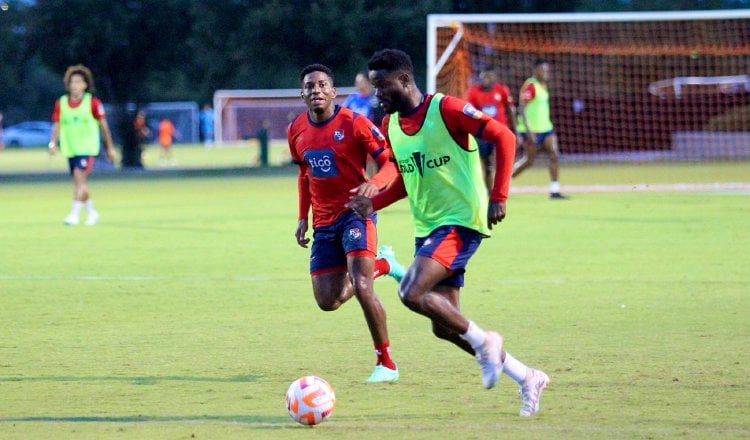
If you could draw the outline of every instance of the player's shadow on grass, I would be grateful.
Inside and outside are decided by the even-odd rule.
[[[244,375],[224,378],[220,377],[180,376],[38,376],[26,377],[22,376],[4,377],[0,376],[0,382],[99,382],[108,381],[129,382],[134,385],[153,385],[157,383],[166,381],[189,382],[237,383],[247,383],[256,381],[261,377],[254,375]]]

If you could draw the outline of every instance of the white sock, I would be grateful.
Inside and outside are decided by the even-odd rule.
[[[560,185],[558,181],[551,181],[549,189],[550,193],[559,193],[560,191]]]
[[[95,212],[95,211],[92,199],[88,199],[85,203],[88,213]]]
[[[486,335],[485,331],[478,327],[473,321],[469,321],[469,326],[467,332],[460,337],[468,342],[472,347],[475,351],[482,347],[485,341]]]
[[[528,371],[528,367],[516,359],[509,353],[506,350],[505,355],[505,359],[503,363],[503,372],[510,377],[520,385],[523,385]]]
[[[72,206],[71,215],[78,216],[79,216],[81,210],[83,206],[83,202],[79,201],[75,200],[77,201],[74,201]]]

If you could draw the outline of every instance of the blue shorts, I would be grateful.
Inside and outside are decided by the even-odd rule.
[[[479,139],[477,139],[479,153],[481,158],[487,158],[491,156],[495,148],[495,144]]]
[[[537,133],[535,136],[535,146],[539,147],[543,145],[545,141],[549,136],[555,134],[554,130],[542,133]],[[528,134],[529,133],[522,133],[523,137],[526,138]]]
[[[437,283],[440,286],[463,287],[465,269],[469,260],[477,250],[484,236],[475,230],[459,226],[443,226],[434,230],[426,237],[416,237],[415,242],[415,256],[431,258],[453,272],[450,276]]]
[[[69,157],[68,160],[70,175],[73,175],[75,169],[79,169],[84,170],[86,175],[90,174],[93,168],[95,162],[96,156],[75,156],[73,157]]]
[[[310,261],[310,271],[312,275],[317,275],[322,273],[347,270],[347,255],[354,256],[370,257],[374,259],[377,253],[377,214],[373,214],[365,220],[352,212],[342,216],[332,225],[314,229]]]

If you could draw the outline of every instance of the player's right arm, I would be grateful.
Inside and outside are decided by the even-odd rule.
[[[49,142],[48,146],[49,154],[54,156],[59,150],[59,144],[60,126],[59,122],[60,118],[60,100],[58,99],[55,103],[52,118],[53,124],[50,142]]]
[[[535,98],[535,88],[533,83],[526,83],[521,90],[518,111],[524,126],[526,127],[526,137],[525,142],[535,143],[536,134],[529,125],[526,110],[526,106]]]
[[[296,240],[299,246],[307,249],[310,239],[305,236],[309,228],[308,217],[311,205],[311,195],[309,187],[308,171],[306,162],[299,156],[292,140],[293,134],[291,127],[287,130],[288,136],[288,140],[291,157],[293,162],[299,166],[298,185],[298,224],[295,233]]]

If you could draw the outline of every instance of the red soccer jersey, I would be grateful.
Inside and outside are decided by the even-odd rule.
[[[445,96],[441,103],[440,113],[451,136],[458,145],[465,150],[469,150],[469,135],[492,143],[497,145],[495,182],[490,197],[492,201],[504,203],[507,199],[515,154],[515,136],[509,128],[498,123],[487,115],[478,111],[468,102],[452,96]],[[433,95],[425,95],[424,101],[409,114],[399,114],[399,123],[403,131],[408,135],[418,132],[422,127]],[[382,123],[383,130],[388,138],[387,128],[391,115],[386,115]]]
[[[313,227],[332,225],[342,213],[349,211],[344,205],[349,201],[351,195],[349,191],[367,181],[365,168],[368,154],[374,158],[381,167],[381,171],[370,181],[380,188],[384,187],[396,177],[397,171],[393,163],[390,149],[386,147],[385,139],[378,129],[365,117],[345,108],[337,106],[333,115],[329,120],[319,123],[311,121],[307,112],[300,115],[293,121],[288,130],[288,140],[292,160],[300,166],[299,184],[300,196],[300,219],[306,219],[308,210],[304,198],[308,192],[313,208]]]
[[[513,104],[513,100],[508,87],[500,84],[495,84],[492,90],[488,91],[484,90],[481,85],[476,85],[470,89],[467,96],[467,100],[475,107],[486,114],[509,127],[507,113],[507,107]]]
[[[101,120],[106,117],[106,113],[103,105],[101,101],[96,97],[92,97],[91,101],[92,109],[92,114],[97,120]],[[58,99],[55,103],[52,118],[53,122],[60,122],[60,100]],[[75,108],[79,106],[82,101],[74,102],[68,99],[68,103],[71,108]]]

